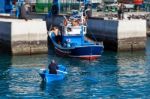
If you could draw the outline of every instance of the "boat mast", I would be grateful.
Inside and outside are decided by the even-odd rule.
[[[82,33],[80,33],[82,37],[81,41],[83,45],[84,41],[84,27],[85,29],[84,24],[85,26],[84,20],[85,22],[84,15],[83,16],[84,12],[86,17],[86,12],[90,9],[85,9],[86,4],[90,1],[88,0],[84,0],[83,4],[84,2],[84,6],[85,7],[81,8],[81,31],[80,32]]]

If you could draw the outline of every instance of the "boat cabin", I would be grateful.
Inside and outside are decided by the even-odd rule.
[[[62,42],[64,43],[68,43],[66,44],[70,43],[70,46],[78,46],[82,44],[84,40],[84,36],[86,33],[86,26],[70,26],[72,27],[68,26],[64,26],[62,30],[63,30],[62,34],[63,32],[62,37]]]

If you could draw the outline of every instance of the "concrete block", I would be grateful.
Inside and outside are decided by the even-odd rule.
[[[46,22],[41,20],[27,20],[29,21],[14,19],[0,19],[0,26],[1,24],[0,31],[0,37],[1,43],[5,43],[2,45],[7,45],[9,47],[12,54],[26,54],[47,53],[48,49],[47,44],[47,33]]]
[[[117,36],[118,39],[133,38],[142,37],[146,37],[146,20],[119,20],[118,23],[119,21],[118,28],[118,38]]]

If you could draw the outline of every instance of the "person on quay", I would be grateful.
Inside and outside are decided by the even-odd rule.
[[[28,20],[26,8],[26,3],[24,1],[22,4],[21,2],[20,13],[20,19],[25,19],[27,21]]]
[[[60,44],[62,40],[62,36],[58,28],[59,27],[52,27],[51,31],[55,34],[55,38],[57,43]]]

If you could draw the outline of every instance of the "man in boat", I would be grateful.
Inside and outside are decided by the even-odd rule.
[[[58,65],[57,64],[55,61],[56,60],[52,60],[48,67],[50,75],[51,74],[57,74]]]

